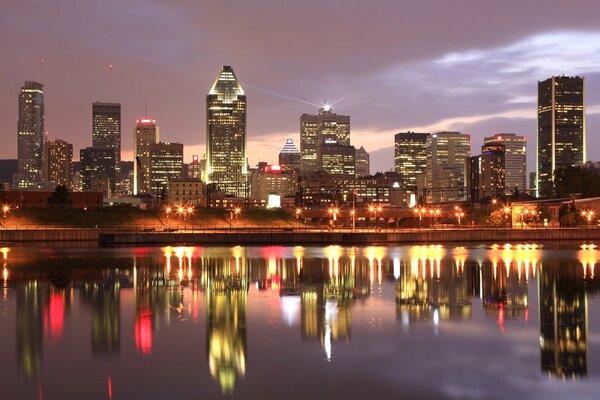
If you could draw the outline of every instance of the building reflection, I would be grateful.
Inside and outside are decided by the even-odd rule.
[[[588,371],[587,355],[588,351],[587,318],[587,295],[585,289],[585,281],[582,269],[576,267],[575,262],[559,261],[546,261],[539,269],[540,342],[542,371],[554,378],[574,378],[587,375]]]
[[[101,282],[85,283],[81,289],[81,296],[82,302],[88,304],[91,308],[91,334],[92,350],[94,354],[110,354],[119,353],[121,341],[120,306],[120,291],[121,285],[112,272],[106,272],[107,276]]]
[[[16,309],[17,352],[19,365],[21,373],[26,377],[31,379],[39,377],[41,372],[43,348],[43,317],[44,299],[47,292],[38,281],[28,281],[17,286],[16,293],[17,300]]]
[[[238,378],[245,376],[247,350],[246,323],[246,310],[249,273],[245,255],[242,248],[234,248],[230,257],[208,259],[206,264],[202,271],[205,288],[207,324],[207,354],[209,367],[212,377],[217,380],[223,393],[228,394],[233,392]]]
[[[466,253],[462,248],[455,249],[451,258],[446,257],[446,250],[438,245],[411,246],[407,258],[399,258],[394,261],[396,279],[396,307],[398,316],[407,329],[413,321],[431,320],[436,328],[441,320],[459,320],[470,319],[472,312],[472,304],[471,299],[475,290],[475,280],[476,269],[474,264],[467,262]]]

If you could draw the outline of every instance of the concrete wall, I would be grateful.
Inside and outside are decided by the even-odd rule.
[[[99,234],[97,229],[47,229],[42,230],[0,230],[0,242],[40,242],[53,241],[57,242],[62,241],[91,241],[98,242],[99,238]]]

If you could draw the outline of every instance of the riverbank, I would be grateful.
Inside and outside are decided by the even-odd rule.
[[[73,228],[69,229],[7,230],[0,231],[0,244],[36,242],[89,242],[104,245],[138,245],[143,244],[162,245],[185,244],[212,245],[280,245],[355,244],[418,243],[471,242],[533,242],[556,241],[600,241],[600,229],[565,228],[553,229],[406,229],[386,229],[381,231],[365,230],[358,231],[344,230],[295,229],[274,227],[270,228],[225,229],[176,231],[164,230],[160,231],[141,229],[136,230],[114,229],[98,229],[94,228],[84,229]]]

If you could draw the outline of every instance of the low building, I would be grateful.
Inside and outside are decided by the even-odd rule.
[[[251,173],[251,192],[250,196],[251,200],[267,203],[269,195],[276,195],[283,197],[295,195],[298,189],[298,178],[296,173],[292,172],[284,172],[280,165],[266,165],[261,163],[256,170]]]
[[[168,198],[168,203],[175,206],[186,205],[191,205],[204,207],[207,205],[206,196],[206,185],[199,179],[177,179],[169,181]]]
[[[8,205],[13,209],[18,208],[22,209],[33,208],[49,208],[48,201],[54,192],[49,190],[0,190],[0,204],[4,204]],[[83,209],[98,208],[103,206],[103,192],[70,192],[71,200],[70,208]]]

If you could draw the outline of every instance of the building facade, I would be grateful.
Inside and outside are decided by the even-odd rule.
[[[88,147],[80,150],[80,178],[81,190],[85,192],[103,192],[106,196],[111,197],[113,184],[111,183],[114,179],[115,174],[114,153],[114,149]]]
[[[292,172],[297,174],[300,172],[301,158],[301,154],[291,138],[287,138],[287,139],[279,154],[279,164],[284,172]]]
[[[355,167],[355,156],[356,150],[354,146],[344,145],[329,142],[318,146],[317,157],[318,170],[330,175],[336,175],[351,178],[356,176]]]
[[[134,153],[133,194],[136,195],[140,193],[144,193],[149,190],[150,184],[150,146],[159,142],[159,130],[155,120],[145,118],[137,120],[134,130]]]
[[[182,179],[183,163],[183,144],[177,143],[160,143],[151,144],[149,149],[150,157],[150,193],[161,199],[165,199],[169,188],[169,182],[173,180],[178,180]]]
[[[319,110],[318,115],[303,114],[300,118],[300,141],[301,163],[301,174],[308,174],[319,170],[318,157],[318,147],[325,143],[335,143],[346,146],[350,146],[350,116],[333,113],[330,107],[327,106]]]
[[[253,171],[251,177],[251,200],[253,200],[266,205],[270,195],[277,195],[281,197],[292,196],[296,194],[298,187],[298,177],[297,173],[284,171],[280,165],[267,165],[261,163],[256,170]]]
[[[467,170],[467,161],[470,156],[471,150],[471,144],[470,135],[464,134],[457,132],[440,132],[430,135],[427,139],[427,165],[425,178],[426,202],[431,203],[465,201],[467,198],[466,178]]]
[[[246,196],[248,189],[248,168],[246,142],[246,96],[234,73],[233,69],[229,66],[223,66],[207,97],[207,134],[206,173],[205,182],[210,183],[215,183],[221,191],[237,196]]]
[[[114,174],[111,178],[110,183],[112,192],[116,192],[120,184],[121,143],[121,105],[118,103],[108,103],[94,102],[92,106],[93,111],[92,128],[92,147],[99,149],[111,149],[113,156]]]
[[[175,206],[184,206],[188,205],[206,207],[206,185],[199,179],[189,179],[173,179],[169,181],[168,198],[169,203]]]
[[[358,149],[356,149],[355,156],[355,173],[357,177],[364,176],[370,176],[370,157],[368,152],[362,146]]]
[[[43,169],[45,182],[50,182],[65,186],[69,189],[72,189],[73,177],[73,145],[63,140],[56,140],[54,141],[46,141],[44,148],[44,167]]]
[[[484,145],[493,145],[500,144],[504,146],[505,150],[505,163],[504,167],[505,173],[505,194],[509,195],[516,192],[525,193],[527,189],[527,141],[525,136],[519,136],[513,133],[501,133],[484,139]]]
[[[402,175],[404,184],[404,188],[408,195],[417,192],[418,183],[419,178],[423,178],[427,168],[427,139],[431,133],[418,133],[410,132],[400,132],[395,135],[394,158],[394,162],[395,172]]]
[[[552,77],[542,82],[538,82],[538,116],[537,139],[537,190],[538,196],[552,196],[553,189],[554,171],[558,168],[584,163],[586,159],[586,133],[584,83],[584,77],[573,77],[562,76],[558,77]]]
[[[476,202],[488,198],[493,198],[500,197],[505,194],[505,148],[503,144],[499,143],[493,143],[482,146],[482,153],[477,156],[469,157],[468,174],[468,188],[469,200]]]
[[[32,189],[37,187],[38,183],[42,181],[43,165],[43,151],[45,128],[45,106],[43,85],[37,82],[27,81],[21,88],[18,99],[18,122],[17,151],[18,165],[17,172],[13,177],[13,187],[23,189]]]

